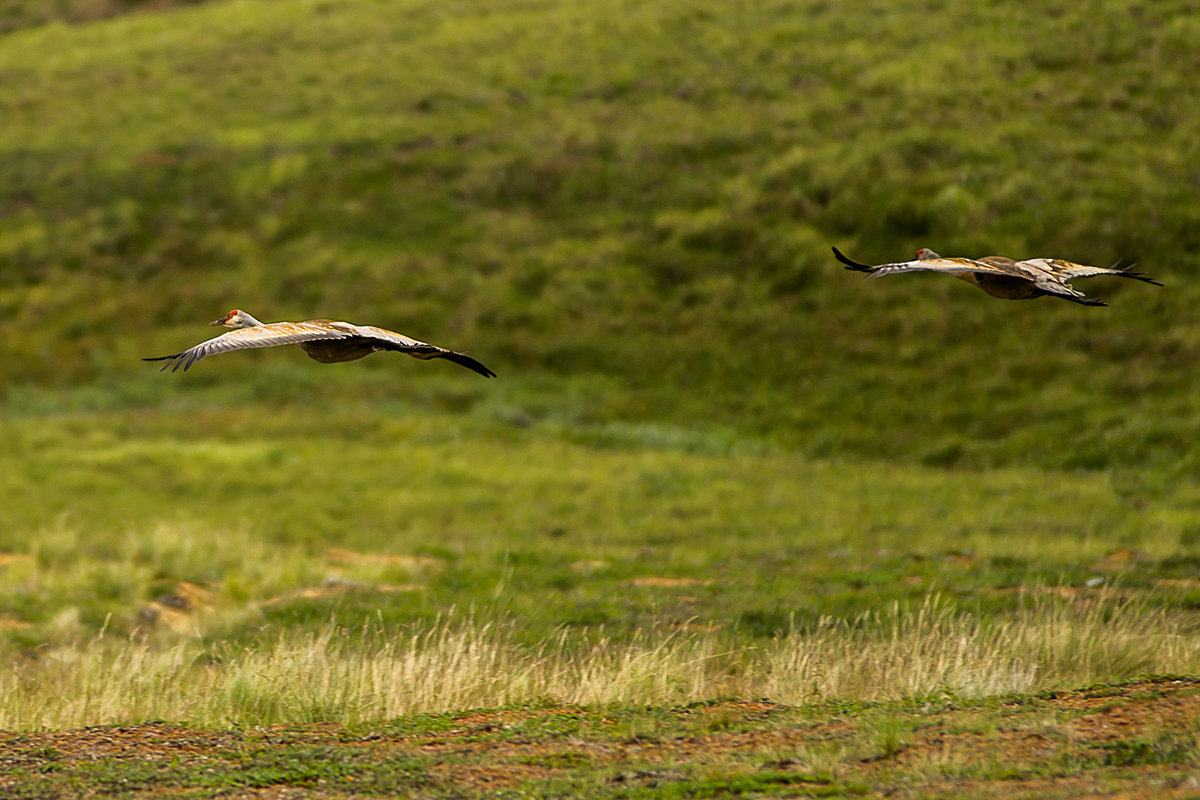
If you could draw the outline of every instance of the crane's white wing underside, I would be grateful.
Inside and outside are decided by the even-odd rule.
[[[1036,280],[1036,276],[1031,269],[1017,267],[1011,268],[1004,268],[969,259],[949,258],[940,258],[936,259],[923,259],[880,265],[872,269],[868,277],[874,277],[916,271],[931,271],[957,275],[969,273],[1004,275],[1032,280]]]
[[[293,344],[309,341],[345,339],[359,334],[346,330],[300,322],[279,322],[235,330],[210,339],[183,352],[163,358],[168,362],[162,368],[175,371],[182,367],[185,371],[194,363],[206,357],[235,350],[261,348]]]

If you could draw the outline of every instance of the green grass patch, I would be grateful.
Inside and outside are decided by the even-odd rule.
[[[557,425],[514,426],[471,415],[374,416],[365,408],[239,407],[196,412],[33,415],[0,430],[11,443],[0,489],[9,540],[0,568],[1,648],[32,661],[13,669],[7,724],[18,727],[167,718],[206,724],[376,720],[397,714],[558,698],[572,702],[685,702],[732,694],[799,702],[826,698],[973,697],[1188,669],[1195,608],[1178,538],[1192,510],[1190,485],[1163,486],[1153,510],[1114,494],[1108,476],[1011,469],[987,473],[865,462],[817,461],[775,450],[699,454],[687,446],[587,444]],[[75,687],[63,703],[48,703],[38,693],[50,685]]]
[[[218,761],[78,759],[64,742],[41,742],[21,752],[5,796],[45,797],[173,791],[200,796],[279,786],[330,794],[671,796],[844,795],[954,781],[1090,776],[1122,790],[1122,771],[1193,768],[1194,733],[1175,726],[1085,746],[1064,731],[1083,717],[1047,712],[1012,739],[1005,725],[1070,688],[1160,674],[1194,670],[1200,563],[1199,410],[1193,388],[1198,212],[1196,27],[1183,0],[998,9],[958,0],[874,10],[820,2],[731,4],[339,0],[180,2],[0,0],[0,339],[0,633],[2,726],[20,731],[162,719],[236,732]],[[178,351],[213,333],[203,323],[238,305],[268,320],[325,316],[384,326],[480,357],[500,380],[395,356],[323,368],[293,349],[220,355],[183,374],[161,374],[140,358]],[[1051,256],[1104,265],[1132,256],[1166,288],[1099,279],[1085,285],[1112,308],[999,301],[930,274],[860,282],[830,259],[831,244],[866,261],[894,260],[927,245],[949,255]],[[352,737],[456,736],[512,750],[497,761],[466,754],[458,761],[342,748]],[[813,739],[781,734],[773,745],[672,760],[653,749],[781,730],[788,724],[821,728]],[[336,747],[300,730],[260,748],[248,727],[338,723]],[[947,719],[971,745],[937,754],[926,721],[966,706],[975,717]],[[728,706],[765,699],[792,707],[749,712]],[[549,749],[520,750],[523,735]]]
[[[991,10],[953,1],[934,14],[908,3],[886,14],[813,2],[752,4],[719,9],[691,0],[597,6],[579,3],[294,2],[284,17],[266,0],[186,4],[79,25],[45,25],[5,33],[0,68],[15,77],[0,89],[6,136],[0,148],[0,333],[10,348],[0,372],[10,403],[42,405],[46,393],[65,390],[72,404],[151,408],[198,391],[284,398],[304,389],[312,365],[279,353],[229,355],[174,378],[151,376],[139,357],[175,351],[210,333],[202,323],[240,304],[267,319],[331,316],[384,325],[472,353],[502,374],[496,386],[451,380],[426,388],[439,368],[382,358],[321,374],[339,394],[477,409],[515,421],[589,421],[586,438],[721,450],[751,437],[817,457],[882,459],[952,467],[1024,466],[1189,476],[1195,469],[1198,413],[1183,364],[1192,359],[1196,212],[1196,106],[1185,4],[1108,3],[1103,9]],[[1106,265],[1126,255],[1168,283],[1167,289],[1092,281],[1113,308],[1093,311],[1050,302],[1004,303],[928,274],[863,284],[830,259],[833,243],[863,260],[894,259],[927,244],[951,254],[1053,255]],[[74,22],[71,3],[49,13]]]

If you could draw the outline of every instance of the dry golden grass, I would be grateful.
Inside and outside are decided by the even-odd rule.
[[[670,704],[721,697],[765,698],[791,704],[820,699],[883,700],[944,694],[971,698],[1126,679],[1139,674],[1185,672],[1200,659],[1200,640],[1182,634],[1178,618],[1135,602],[1103,598],[1073,603],[1042,592],[1017,615],[993,622],[952,612],[933,595],[912,609],[898,605],[851,621],[823,620],[811,631],[795,631],[756,648],[732,649],[713,631],[647,631],[630,642],[616,644],[599,633],[583,644],[564,633],[537,646],[518,645],[514,626],[498,626],[455,615],[401,638],[331,627],[316,636],[283,637],[264,649],[210,646],[189,639],[167,647],[101,637],[80,648],[61,648],[10,667],[0,675],[0,728],[15,730],[64,728],[158,718],[205,726],[321,721],[374,722],[402,715],[546,700],[577,704]]]

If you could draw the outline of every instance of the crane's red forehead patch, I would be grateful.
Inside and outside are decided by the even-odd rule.
[[[233,309],[228,313],[227,317],[230,317],[238,315],[241,312],[237,309]]]

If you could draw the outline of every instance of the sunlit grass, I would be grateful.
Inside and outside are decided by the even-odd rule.
[[[418,711],[519,702],[670,703],[728,695],[782,700],[979,696],[1188,668],[1200,589],[1200,410],[1188,368],[1195,358],[1196,105],[1187,3],[1114,1],[1101,9],[991,8],[968,2],[877,9],[819,2],[538,2],[301,0],[284,15],[268,0],[191,4],[89,24],[34,25],[52,15],[19,0],[0,52],[0,260],[0,416],[0,709],[0,727],[52,727],[165,717],[207,725],[375,719]],[[292,349],[219,356],[184,374],[161,374],[139,359],[182,349],[212,332],[202,324],[235,305],[272,319],[332,316],[386,326],[473,354],[501,373],[496,382],[395,356],[324,368]],[[1136,256],[1167,288],[1096,281],[1111,309],[1003,302],[931,275],[856,282],[829,258],[831,243],[864,260],[891,259],[927,244],[949,254],[1055,255],[1099,263]],[[897,731],[879,730],[874,747],[897,746]]]
[[[1,424],[0,512],[9,530],[6,547],[20,552],[38,548],[44,560],[121,552],[161,564],[220,557],[218,542],[229,537],[263,549],[271,542],[388,550],[434,547],[461,553],[539,548],[573,552],[590,549],[628,555],[649,543],[691,543],[694,552],[674,551],[681,565],[728,556],[837,549],[862,556],[892,551],[929,555],[951,550],[978,555],[1056,561],[1097,557],[1117,547],[1137,548],[1150,557],[1186,554],[1197,521],[1197,489],[1190,483],[1159,475],[1047,471],[1036,469],[953,470],[857,460],[815,460],[725,432],[724,447],[702,446],[708,434],[663,424],[612,433],[609,426],[514,423],[482,416],[378,411],[363,403],[271,406],[250,404],[144,415],[116,413],[25,418]]]
[[[205,645],[186,640],[165,647],[101,636],[79,647],[51,649],[0,671],[0,728],[24,730],[163,719],[214,727],[314,722],[377,723],[402,715],[543,701],[587,705],[665,705],[732,696],[798,704],[823,700],[877,701],[944,696],[966,699],[1122,680],[1144,673],[1181,673],[1194,667],[1200,644],[1180,616],[1134,603],[1092,598],[1073,604],[1039,593],[1020,612],[1001,622],[953,613],[933,595],[915,606],[898,606],[851,621],[826,619],[809,632],[792,632],[770,641],[731,650],[713,632],[649,630],[618,643],[597,629],[581,640],[564,632],[532,645],[519,643],[512,623],[483,623],[453,612],[428,627],[390,629],[369,618],[356,630],[330,624],[313,633],[282,635],[251,649],[221,642]]]
[[[1074,600],[1063,601],[1052,587],[1033,587],[1018,611],[1002,618],[982,619],[956,613],[937,596],[928,597],[914,608],[895,605],[883,612],[869,612],[853,620],[822,619],[813,633],[789,635],[768,657],[771,669],[764,695],[790,703],[824,697],[876,700],[948,694],[965,698],[1020,693],[1124,679],[1145,673],[1184,673],[1200,651],[1194,616],[1149,608],[1141,601],[1115,598],[1102,592],[1076,595]]]
[[[332,414],[289,406],[274,414],[249,406],[205,411],[201,427],[190,412],[142,418],[119,413],[30,417],[0,429],[13,447],[0,453],[2,512],[9,535],[0,562],[0,639],[12,662],[10,704],[0,725],[47,726],[165,717],[209,725],[321,719],[374,720],[418,711],[552,699],[574,703],[671,703],[731,695],[798,703],[827,698],[884,699],[942,693],[975,697],[1190,669],[1195,625],[1194,486],[1098,474],[1009,469],[983,472],[865,462],[814,461],[770,447],[730,445],[721,456],[692,446],[695,436],[665,428],[609,436],[581,425],[510,424],[485,416],[376,416],[354,407]],[[56,508],[54,522],[34,522]]]

